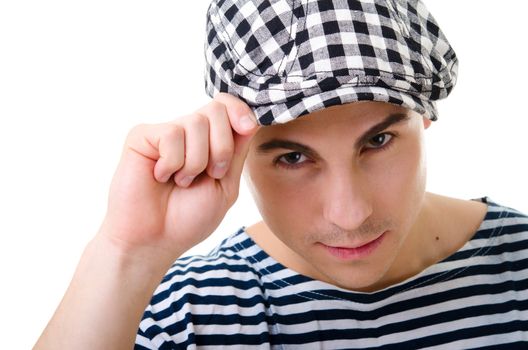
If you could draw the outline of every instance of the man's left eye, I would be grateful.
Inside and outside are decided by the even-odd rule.
[[[307,159],[302,153],[298,152],[290,152],[279,157],[278,161],[282,163],[284,163],[288,165],[294,165],[300,163],[301,163]]]
[[[393,135],[392,135],[388,133],[382,133],[377,135],[370,139],[370,140],[367,144],[367,148],[375,149],[377,148],[381,148],[384,146],[392,139]]]

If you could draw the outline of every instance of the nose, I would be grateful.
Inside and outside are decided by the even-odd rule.
[[[349,170],[335,173],[327,178],[327,184],[324,196],[324,215],[326,220],[346,231],[351,231],[360,227],[372,213],[372,208],[370,200],[368,196],[368,189],[365,183],[358,174],[354,174]]]

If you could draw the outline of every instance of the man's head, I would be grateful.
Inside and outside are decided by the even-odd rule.
[[[252,141],[246,162],[246,178],[264,220],[273,234],[298,256],[309,269],[312,276],[351,289],[365,288],[383,281],[387,275],[421,209],[425,188],[425,158],[422,131],[431,124],[429,120],[408,109],[381,102],[359,102],[327,108],[292,122],[259,129]],[[337,249],[342,247],[353,248],[377,240],[369,246],[356,251]]]
[[[246,175],[263,218],[273,235],[312,276],[351,289],[366,289],[386,283],[400,265],[402,249],[421,213],[425,194],[425,161],[422,132],[437,116],[435,101],[447,96],[455,85],[458,62],[455,53],[433,18],[420,0],[362,0],[316,1],[214,0],[208,11],[206,54],[206,90],[212,96],[219,92],[226,92],[240,97],[254,110],[260,124],[268,126],[259,129],[250,147],[246,165]]]

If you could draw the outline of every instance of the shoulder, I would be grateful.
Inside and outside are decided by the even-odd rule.
[[[495,213],[494,217],[505,217],[516,218],[512,221],[527,222],[528,220],[528,213],[524,213],[516,209],[503,204],[499,203],[488,197],[484,197],[479,200],[488,205],[489,211],[491,213]]]
[[[447,238],[440,241],[441,245],[434,248],[442,253],[440,261],[445,259],[466,258],[472,257],[471,264],[479,262],[474,259],[487,260],[493,259],[497,261],[520,261],[528,267],[528,260],[524,261],[525,254],[528,253],[528,216],[512,208],[496,202],[488,197],[484,197],[471,200],[465,200],[430,194],[433,216],[432,234]]]
[[[247,258],[245,251],[251,243],[246,242],[247,238],[243,229],[227,238],[217,247],[207,255],[201,256],[191,256],[178,259],[170,268],[153,295],[151,304],[155,305],[166,298],[175,298],[180,299],[185,295],[199,295],[203,297],[211,295],[211,289],[229,288],[231,292],[237,295],[244,294],[244,292],[260,285],[260,273]]]
[[[520,211],[499,203],[493,200],[489,197],[483,197],[470,200],[466,200],[441,196],[433,194],[428,194],[432,201],[436,220],[435,224],[445,231],[452,232],[461,237],[466,241],[471,239],[490,236],[490,230],[494,230],[493,235],[507,235],[515,232],[528,234],[528,216]]]
[[[255,324],[255,319],[264,316],[265,295],[261,280],[261,274],[248,257],[252,249],[257,249],[242,229],[226,239],[207,256],[192,256],[179,259],[171,267],[154,293],[150,303],[145,311],[138,332],[137,342],[157,343],[157,341],[188,345],[193,342],[191,338],[202,334],[206,334],[215,327],[230,327],[237,324]]]
[[[481,200],[488,204],[488,210],[485,217],[480,226],[474,239],[483,239],[492,238],[495,245],[500,244],[512,244],[512,249],[518,249],[522,247],[528,248],[528,215],[510,207],[498,203],[486,197]]]

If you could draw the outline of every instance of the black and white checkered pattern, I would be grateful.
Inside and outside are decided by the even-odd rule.
[[[446,97],[455,85],[458,62],[455,53],[435,21],[422,2],[413,0],[213,0],[207,15],[206,70],[206,91],[212,97],[218,92],[227,92],[243,99],[253,108],[260,124],[265,125],[287,122],[303,115],[329,106],[364,100],[383,101],[404,106],[425,115],[432,120],[437,120],[435,101]]]

